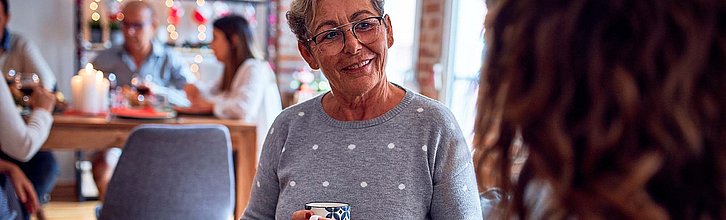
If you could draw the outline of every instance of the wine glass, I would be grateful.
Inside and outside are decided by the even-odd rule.
[[[15,80],[15,85],[18,90],[22,92],[23,95],[22,99],[22,103],[23,109],[21,113],[23,115],[28,115],[31,111],[29,103],[30,97],[32,95],[34,87],[40,86],[40,80],[39,76],[35,73],[16,73]]]
[[[150,97],[151,90],[148,84],[152,81],[153,77],[152,76],[147,74],[147,75],[142,76],[138,74],[134,74],[131,80],[131,84],[137,93],[138,94],[137,99],[140,105],[144,105],[146,99]]]
[[[4,76],[8,85],[13,85],[15,80],[16,75],[16,71],[11,69],[12,70],[8,70],[5,74],[4,72]]]

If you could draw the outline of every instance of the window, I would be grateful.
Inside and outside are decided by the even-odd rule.
[[[407,82],[413,81],[415,77],[413,73],[413,65],[415,61],[415,55],[417,24],[418,0],[396,0],[394,1],[387,1],[385,5],[385,12],[390,16],[394,32],[394,44],[388,51],[386,67],[387,76],[389,81],[402,85]]]
[[[446,56],[446,77],[443,96],[445,102],[456,118],[469,144],[473,138],[473,130],[476,113],[476,101],[478,93],[478,82],[482,61],[482,52],[485,46],[483,39],[484,18],[487,11],[483,0],[460,0],[451,2],[451,29],[449,37],[448,48]]]

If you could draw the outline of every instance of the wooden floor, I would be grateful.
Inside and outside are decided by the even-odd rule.
[[[95,208],[98,203],[97,201],[84,202],[66,201],[52,201],[46,205],[45,205],[43,209],[47,220],[96,220],[95,212]],[[34,215],[31,219],[33,220],[37,219]]]

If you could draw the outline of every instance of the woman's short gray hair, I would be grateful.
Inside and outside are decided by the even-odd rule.
[[[308,28],[312,21],[315,15],[315,8],[316,0],[293,0],[291,4],[290,9],[286,15],[290,28],[295,35],[299,41],[304,42],[307,47],[307,40],[311,34],[308,30]],[[370,0],[374,8],[381,16],[384,15],[384,8],[385,0]]]

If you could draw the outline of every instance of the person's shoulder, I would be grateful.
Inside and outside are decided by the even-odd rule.
[[[11,50],[13,46],[14,47],[20,47],[25,48],[33,46],[31,41],[23,35],[20,33],[9,31],[10,40]]]
[[[412,106],[416,106],[417,108],[416,110],[422,113],[426,113],[430,115],[446,116],[451,114],[450,110],[443,103],[439,101],[423,95],[409,90],[408,93],[412,93],[412,97],[411,104]]]

